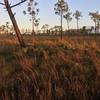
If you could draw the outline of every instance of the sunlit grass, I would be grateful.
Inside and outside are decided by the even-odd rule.
[[[95,39],[91,39],[91,37],[88,39],[83,39],[85,38],[80,39],[74,38],[74,39],[70,37],[70,38],[66,37],[66,38],[61,41],[61,40],[57,39],[53,40],[39,39],[34,40],[34,38],[29,44],[26,37],[25,39],[27,42],[28,46],[25,48],[21,48],[16,41],[16,40],[4,38],[0,44],[1,48],[0,49],[0,99],[3,100],[56,100],[99,100],[100,92],[100,67],[99,69],[100,63],[100,45],[99,40]]]

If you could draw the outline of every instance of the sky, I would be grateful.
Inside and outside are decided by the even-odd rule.
[[[79,24],[80,22],[80,27],[85,26],[93,26],[94,24],[92,20],[90,18],[88,14],[90,13],[88,12],[92,12],[99,11],[100,13],[100,0],[65,0],[68,4],[70,10],[73,14],[76,10],[78,10],[83,13],[82,14],[83,17],[81,18]],[[38,6],[40,10],[38,17],[40,18],[40,23],[39,28],[40,28],[45,24],[49,24],[51,27],[55,25],[60,25],[60,16],[56,15],[55,16],[54,8],[54,4],[59,0],[37,0],[39,4],[38,5]],[[23,10],[27,8],[27,3],[23,3],[25,4],[21,4],[21,5],[16,7],[12,9],[14,13],[16,13],[15,17],[16,17],[17,22],[20,28],[31,29],[32,26],[30,21],[29,20],[28,16],[23,15]],[[0,25],[5,24],[5,22],[9,21],[10,23],[10,20],[7,12],[5,8],[4,10],[4,6],[0,5]],[[76,28],[76,21],[74,17],[73,18],[73,19],[71,23],[70,22],[70,27],[72,28]],[[66,20],[63,19],[63,28],[66,29],[67,29],[67,25]],[[9,0],[9,2],[13,5],[15,3],[21,1],[19,0]],[[3,0],[0,0],[0,2],[3,2]]]

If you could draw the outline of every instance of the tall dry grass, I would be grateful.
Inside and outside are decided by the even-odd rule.
[[[61,41],[58,39],[46,39],[40,39],[36,38],[36,40],[31,39],[31,37],[26,38],[25,36],[25,40],[26,40],[28,44],[27,48],[20,48],[20,47],[16,41],[16,39],[12,37],[8,38],[3,38],[0,42],[0,100],[99,100],[100,98],[100,44],[99,39],[92,39],[90,38],[86,39],[82,37],[82,39],[76,38],[78,37],[72,38],[66,37],[65,39]],[[29,41],[29,38],[30,38],[31,41]]]

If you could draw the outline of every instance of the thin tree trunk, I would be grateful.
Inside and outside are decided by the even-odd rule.
[[[97,24],[98,34],[99,32],[99,20]]]
[[[62,41],[63,34],[62,23],[63,15],[61,11],[61,39]]]
[[[95,23],[95,35],[96,33],[96,21]]]
[[[68,30],[69,32],[69,22],[67,20],[67,24]]]
[[[16,33],[17,37],[21,47],[26,47],[25,43],[20,31],[15,18],[12,11],[9,3],[8,0],[4,0],[6,8],[8,12],[10,18],[14,27],[14,29]]]
[[[100,21],[99,19],[98,28],[98,33],[100,30]]]
[[[79,28],[78,23],[78,18],[77,21],[77,32]]]
[[[38,29],[39,31],[38,25],[36,26],[37,28],[37,35],[38,33]]]
[[[32,35],[34,36],[35,35],[34,26],[34,19],[32,15]]]

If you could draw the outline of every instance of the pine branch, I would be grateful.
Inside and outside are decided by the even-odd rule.
[[[11,6],[11,8],[15,7],[27,1],[28,0],[20,0],[22,1],[18,3]]]

